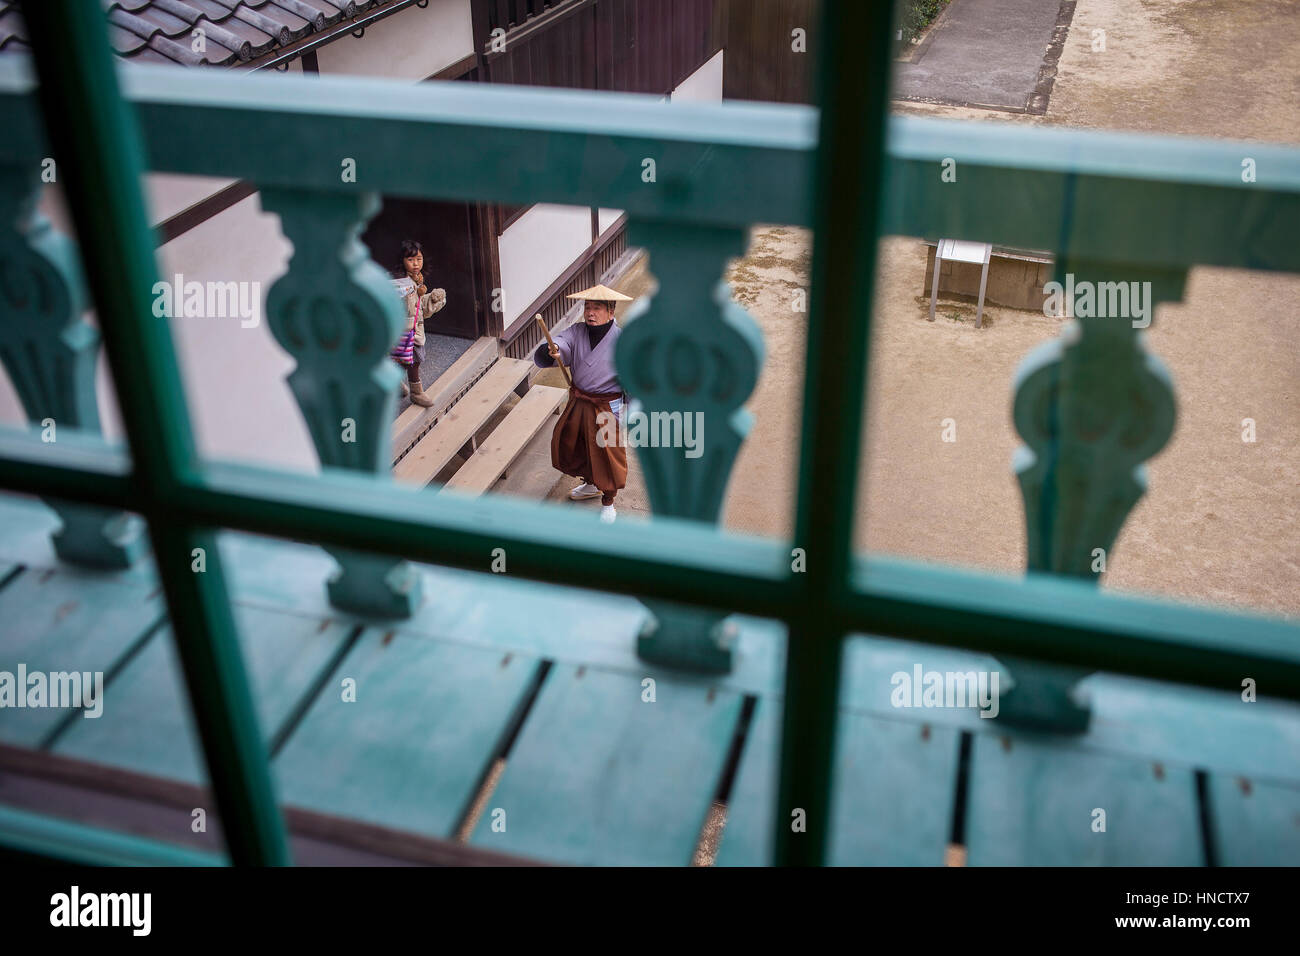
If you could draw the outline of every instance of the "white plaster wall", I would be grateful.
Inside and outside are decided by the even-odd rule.
[[[257,324],[246,329],[239,318],[170,318],[170,323],[199,450],[206,457],[316,470],[318,459],[302,416],[285,379],[297,363],[273,338],[261,308],[272,283],[286,271],[292,248],[282,234],[278,216],[262,212],[260,195],[253,194],[202,225],[178,237],[159,249],[160,276],[170,282],[175,273],[182,273],[186,282],[258,282]]]
[[[723,82],[723,61],[724,51],[720,50],[713,57],[694,72],[672,91],[670,98],[673,101],[689,101],[720,102],[722,98]]]
[[[198,449],[203,456],[315,471],[319,462],[300,412],[284,379],[296,364],[272,337],[261,309],[272,282],[286,270],[291,247],[282,235],[278,217],[261,212],[260,196],[254,194],[158,249],[159,276],[168,283],[178,271],[186,281],[259,282],[258,325],[244,329],[239,318],[171,318],[170,324]],[[101,348],[96,379],[101,422],[108,439],[122,438],[122,425],[106,360]],[[6,373],[0,368],[0,424],[25,425],[25,417]],[[58,195],[48,190],[41,207],[61,231],[70,231]],[[97,323],[93,310],[84,317],[93,325]]]
[[[503,314],[507,328],[591,243],[591,216],[589,208],[546,204],[538,204],[525,213],[505,231],[499,240]]]
[[[145,196],[150,222],[156,225],[235,182],[235,179],[184,175],[152,173],[145,177]]]
[[[413,80],[424,79],[474,52],[469,0],[432,0],[424,10],[413,6],[367,27],[362,38],[344,37],[318,49],[318,62],[320,74],[349,74]]]
[[[234,183],[235,179],[160,173],[147,173],[143,182],[147,218],[151,224],[156,225]],[[39,205],[40,211],[47,216],[57,230],[71,236],[73,231],[61,188],[56,185],[44,186]]]

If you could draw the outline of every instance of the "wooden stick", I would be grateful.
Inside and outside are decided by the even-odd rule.
[[[553,347],[555,344],[540,312],[535,315],[535,320],[541,328],[549,345]],[[561,358],[557,356],[556,361],[560,368],[568,385],[573,387],[573,380],[568,370],[565,366]]]

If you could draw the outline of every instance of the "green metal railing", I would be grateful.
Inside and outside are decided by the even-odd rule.
[[[215,528],[232,528],[486,572],[494,548],[507,548],[513,575],[574,586],[571,569],[600,563],[600,590],[782,620],[789,630],[775,862],[818,865],[825,857],[841,646],[851,632],[893,636],[1042,662],[1224,688],[1241,672],[1259,676],[1274,697],[1300,701],[1300,625],[1096,591],[1095,583],[1032,571],[1021,581],[854,555],[852,547],[877,238],[882,234],[940,235],[1054,250],[1068,263],[1114,262],[1152,276],[1205,264],[1300,272],[1300,151],[1251,145],[1259,182],[1242,183],[1239,144],[888,118],[890,6],[825,0],[819,113],[802,107],[661,105],[646,98],[474,87],[400,89],[379,81],[250,77],[139,68],[117,72],[94,0],[48,0],[26,5],[39,88],[19,62],[0,63],[0,164],[29,163],[49,142],[72,210],[127,431],[128,453],[85,434],[43,444],[33,433],[0,432],[0,487],[140,513],[146,518],[232,862],[281,864],[289,861],[215,543]],[[796,529],[792,542],[749,538],[670,518],[605,527],[557,519],[555,509],[504,500],[435,496],[327,468],[318,478],[198,461],[168,325],[150,320],[156,265],[139,186],[145,170],[245,178],[260,186],[330,194],[364,189],[404,196],[617,207],[636,220],[690,230],[778,222],[815,227]],[[341,182],[336,152],[302,146],[337,141],[357,165],[357,184]],[[657,189],[640,180],[642,157],[658,160]],[[790,807],[806,809],[806,833],[788,827]],[[941,163],[957,158],[959,183],[941,182]],[[194,548],[207,551],[207,573],[190,573]],[[807,552],[807,572],[791,572],[793,546]],[[42,126],[41,116],[79,118]]]

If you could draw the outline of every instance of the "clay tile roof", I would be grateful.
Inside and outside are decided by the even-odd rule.
[[[114,50],[124,59],[135,62],[179,63],[189,65],[227,65],[250,61],[373,9],[388,5],[398,0],[101,0],[107,21],[108,38]],[[0,0],[0,53],[27,48],[27,35],[18,10],[18,0]],[[194,50],[195,30],[202,30],[204,50]]]

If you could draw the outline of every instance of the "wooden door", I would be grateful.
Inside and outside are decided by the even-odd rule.
[[[421,243],[424,253],[426,283],[430,288],[441,287],[447,291],[446,307],[426,322],[426,332],[472,338],[486,333],[481,316],[481,295],[477,293],[475,279],[474,233],[471,227],[472,204],[464,202],[441,202],[385,197],[381,211],[371,221],[361,238],[376,261],[387,270],[396,274],[401,267],[400,252],[402,239],[413,239]]]

